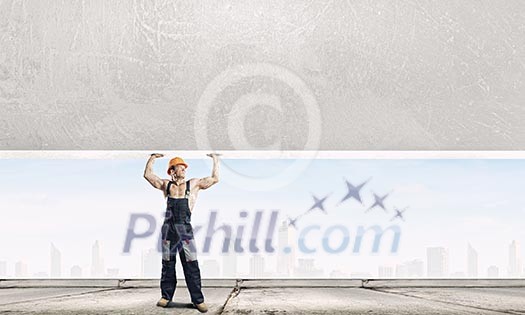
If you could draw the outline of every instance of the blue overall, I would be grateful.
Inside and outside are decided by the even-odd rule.
[[[175,292],[177,281],[175,267],[177,252],[179,255],[184,273],[186,283],[193,303],[199,304],[205,301],[201,289],[201,276],[196,254],[196,250],[192,227],[190,222],[191,216],[189,205],[190,184],[188,179],[186,183],[185,198],[173,198],[169,196],[170,187],[174,182],[169,182],[167,188],[167,206],[165,218],[162,228],[162,272],[160,284],[162,297],[171,301]]]

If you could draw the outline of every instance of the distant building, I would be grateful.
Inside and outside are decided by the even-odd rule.
[[[346,279],[350,277],[351,276],[347,273],[340,270],[333,270],[330,274],[330,276],[328,277],[333,278]]]
[[[61,252],[55,247],[53,243],[51,243],[50,248],[50,274],[52,278],[57,278],[61,277]]]
[[[70,276],[73,278],[81,278],[82,276],[82,270],[80,266],[76,265],[72,267],[70,271]]]
[[[107,276],[110,277],[114,277],[112,278],[118,277],[119,273],[119,269],[117,268],[108,268],[107,271]]]
[[[265,262],[264,258],[260,255],[255,255],[250,258],[250,276],[254,278],[260,278],[264,276],[265,266]]]
[[[395,274],[397,278],[419,278],[423,277],[424,273],[424,264],[422,260],[415,259],[415,260],[408,261],[403,263],[403,264],[396,265],[396,267]]]
[[[233,237],[230,241],[230,245],[229,250],[227,253],[223,253],[222,256],[222,277],[229,278],[234,278],[238,276],[237,271],[237,254],[234,250],[234,244],[235,240]]]
[[[15,277],[27,277],[28,275],[28,265],[21,261],[19,261],[15,263]]]
[[[499,268],[497,266],[491,265],[487,270],[487,276],[490,278],[498,278],[499,276]]]
[[[99,242],[100,241],[96,241],[94,245],[92,247],[92,257],[91,272],[91,276],[94,277],[104,277],[104,270],[105,272],[104,262],[103,258],[101,254],[101,246]]]
[[[447,276],[449,271],[449,257],[448,250],[442,247],[432,247],[427,249],[427,273],[428,277],[436,278],[443,277]]]
[[[141,273],[142,277],[149,278],[156,278],[160,277],[161,269],[162,266],[161,261],[161,255],[156,249],[150,249],[146,251],[142,251],[141,268]]]
[[[220,277],[220,266],[218,261],[214,260],[204,260],[201,269],[203,278],[216,278]]]
[[[295,266],[296,253],[296,249],[294,245],[296,242],[296,232],[294,227],[289,225],[287,221],[283,221],[279,228],[278,235],[278,242],[277,265],[277,274],[280,276],[292,276]]]
[[[314,259],[298,259],[298,264],[296,269],[295,270],[294,275],[298,277],[307,278],[311,278],[320,277],[323,275],[323,271],[324,270],[315,268],[315,266]]]
[[[470,245],[472,244],[468,244],[467,253],[467,276],[473,278],[477,278],[478,276],[478,254],[476,250]]]
[[[394,275],[394,268],[389,266],[379,266],[378,269],[378,277],[381,278],[392,278]]]
[[[7,275],[7,262],[5,261],[0,261],[0,278],[6,277]]]
[[[517,241],[513,240],[509,247],[508,266],[508,276],[511,277],[520,277],[522,271],[520,251],[520,245]]]
[[[33,277],[36,278],[49,278],[49,274],[46,272],[40,271],[42,272],[37,272],[33,274]]]

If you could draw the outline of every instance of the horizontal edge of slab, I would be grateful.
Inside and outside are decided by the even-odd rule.
[[[160,279],[0,279],[0,289],[5,288],[56,288],[65,287],[88,288],[158,288],[160,285]],[[234,287],[236,284],[236,279],[202,279],[202,287]],[[177,280],[179,286],[184,287],[186,284],[184,278],[181,278]]]
[[[231,279],[202,279],[202,286],[210,288],[232,287],[239,286],[245,288],[298,287],[314,288],[331,287],[340,287],[389,288],[416,287],[492,287],[525,287],[525,278],[521,279],[332,279],[328,278],[324,279]],[[156,288],[160,286],[160,279],[0,279],[0,289],[5,288],[34,288],[67,287],[90,288],[122,288],[126,289],[137,288]],[[186,284],[184,278],[180,278],[177,283],[183,288]]]
[[[238,284],[243,288],[257,288],[288,287],[298,288],[302,287],[309,288],[336,287],[353,287],[357,288],[362,287],[363,280],[357,279],[244,279]]]
[[[121,281],[119,285],[122,288],[156,288],[160,287],[160,279],[149,279],[145,280],[139,279],[130,279]],[[202,279],[202,288],[232,288],[236,286],[237,281],[234,279]],[[184,278],[180,279],[177,279],[177,285],[182,287],[186,287],[186,283]]]
[[[367,280],[363,280],[363,287],[368,288],[389,288],[412,287],[437,287],[441,288],[448,287],[454,287],[458,288],[465,287],[525,287],[525,279],[386,279],[369,279]]]

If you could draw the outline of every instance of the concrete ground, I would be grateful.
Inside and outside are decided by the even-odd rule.
[[[213,280],[203,280],[203,291],[211,314],[525,314],[525,279],[501,280],[337,280],[330,279],[278,280]],[[154,306],[159,297],[158,280],[0,280],[0,314],[198,314],[197,310],[192,307],[183,280],[179,281],[174,308],[165,309]]]

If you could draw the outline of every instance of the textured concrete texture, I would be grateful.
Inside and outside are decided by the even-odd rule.
[[[308,150],[433,150],[452,149],[525,150],[525,2],[521,0],[491,1],[466,0],[462,1],[363,1],[211,1],[122,0],[63,1],[0,0],[0,149],[63,149],[264,150],[269,149]]]
[[[181,283],[185,281],[181,278],[175,295],[173,307],[165,309],[154,306],[160,297],[159,281],[129,281],[107,280],[40,280],[0,281],[0,314],[168,314],[172,313],[183,314],[195,314],[199,312],[192,306],[187,289]],[[236,285],[236,280],[222,280],[220,281],[203,281],[203,291],[211,314],[219,313]]]
[[[281,280],[204,280],[203,289],[211,314],[525,314],[525,280],[384,280],[380,281],[356,280],[312,280],[308,279],[296,280]],[[154,306],[159,294],[158,280],[132,280],[124,281],[110,280],[94,282],[94,286],[90,287],[91,280],[47,280],[0,281],[0,314],[185,314],[199,314],[189,303],[189,296],[184,286],[179,286],[176,292],[174,308],[164,309]]]

